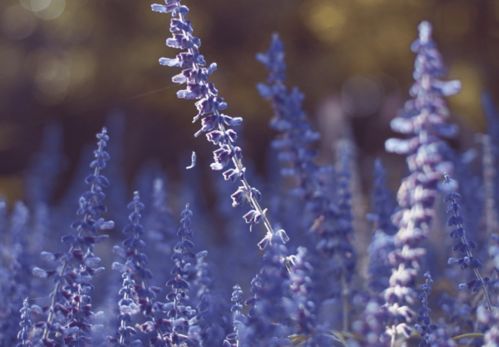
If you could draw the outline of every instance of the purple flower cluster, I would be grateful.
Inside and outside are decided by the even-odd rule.
[[[85,180],[90,189],[81,195],[77,212],[79,218],[72,226],[76,233],[66,235],[62,238],[62,242],[68,245],[68,250],[62,254],[58,253],[43,252],[44,258],[55,265],[54,270],[44,270],[35,266],[33,273],[40,277],[50,277],[54,279],[55,286],[49,296],[50,300],[47,310],[47,316],[42,325],[41,339],[46,346],[57,346],[62,345],[75,346],[90,343],[91,339],[92,319],[94,313],[92,309],[92,280],[95,275],[105,269],[100,266],[101,259],[93,253],[95,244],[106,239],[107,235],[98,233],[114,228],[114,221],[104,219],[106,208],[104,202],[105,196],[104,189],[110,184],[102,172],[110,158],[106,150],[109,138],[105,127],[97,136],[97,148],[94,152],[94,159],[90,165],[92,172]]]
[[[262,97],[271,102],[274,113],[270,126],[277,132],[277,137],[272,144],[278,152],[278,158],[282,166],[281,173],[296,180],[296,187],[292,191],[302,198],[307,212],[308,229],[314,236],[313,241],[320,256],[314,256],[313,263],[327,263],[320,275],[316,270],[314,276],[333,276],[339,280],[340,285],[316,290],[325,292],[324,298],[341,297],[345,307],[348,302],[349,286],[356,264],[355,254],[351,241],[353,231],[351,205],[350,169],[349,165],[352,157],[346,140],[338,151],[339,163],[337,188],[338,202],[333,201],[327,187],[327,177],[331,172],[329,167],[316,164],[317,154],[314,146],[321,136],[314,131],[302,107],[303,96],[298,88],[288,89],[285,83],[286,76],[283,45],[278,36],[274,34],[267,52],[258,54],[257,58],[268,70],[267,82],[258,84],[258,89]],[[344,319],[344,326],[348,325],[348,320]]]
[[[455,126],[447,123],[449,112],[443,99],[458,92],[460,85],[457,81],[445,82],[440,79],[444,73],[441,57],[431,37],[432,26],[427,22],[422,22],[419,26],[419,37],[411,46],[416,55],[415,67],[413,76],[415,81],[410,91],[412,99],[407,101],[401,114],[392,120],[391,125],[393,130],[409,136],[407,139],[388,139],[385,146],[388,151],[406,155],[410,175],[404,178],[398,192],[397,198],[400,209],[393,217],[398,229],[394,239],[395,249],[390,255],[390,261],[394,270],[389,280],[389,285],[384,294],[387,306],[392,317],[390,326],[386,331],[394,339],[401,335],[409,336],[413,327],[414,315],[413,308],[416,303],[416,294],[415,287],[421,267],[421,261],[426,252],[421,243],[426,238],[434,212],[434,204],[437,193],[437,185],[443,174],[452,172],[452,166],[444,157],[446,145],[442,138],[453,136],[457,130]]]

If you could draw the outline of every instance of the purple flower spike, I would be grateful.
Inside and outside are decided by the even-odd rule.
[[[49,277],[54,279],[55,283],[54,290],[49,294],[50,302],[47,309],[47,317],[43,325],[42,341],[47,346],[72,345],[83,345],[91,341],[92,320],[93,316],[91,295],[93,287],[92,282],[93,276],[104,269],[100,265],[100,258],[94,254],[95,243],[105,240],[108,236],[99,233],[102,231],[114,228],[114,221],[104,219],[104,215],[107,209],[104,203],[105,196],[104,189],[108,187],[109,183],[103,172],[110,157],[106,150],[109,140],[106,128],[103,128],[101,132],[97,134],[97,148],[94,152],[94,160],[90,163],[91,173],[84,179],[89,189],[81,195],[77,212],[79,219],[71,225],[75,232],[67,235],[61,239],[70,246],[64,254],[53,254],[49,252],[44,252],[44,258],[52,261],[54,270],[43,270],[38,267],[34,269],[34,274],[43,277]]]
[[[170,27],[171,37],[166,40],[166,46],[182,51],[173,58],[160,58],[159,63],[164,66],[181,68],[181,72],[172,78],[173,83],[183,84],[185,88],[177,92],[177,98],[182,99],[194,100],[197,113],[192,122],[201,121],[201,128],[195,133],[196,137],[202,134],[217,148],[213,151],[213,161],[210,166],[213,171],[221,171],[225,181],[239,181],[240,185],[232,199],[235,206],[244,200],[250,205],[250,211],[244,215],[244,219],[250,226],[250,231],[254,224],[263,224],[267,232],[274,234],[274,230],[268,216],[253,192],[258,190],[251,186],[245,175],[246,169],[242,160],[242,150],[236,143],[237,133],[232,127],[238,126],[243,120],[239,117],[232,117],[224,113],[228,106],[216,87],[210,80],[210,75],[214,73],[217,67],[216,63],[208,64],[200,51],[201,40],[193,34],[193,29],[191,23],[187,18],[188,8],[178,0],[165,0],[163,4],[155,4],[151,6],[152,11],[171,15]]]
[[[441,57],[431,36],[431,25],[426,21],[419,24],[419,37],[411,47],[416,54],[413,77],[414,83],[410,91],[411,99],[407,101],[401,114],[392,120],[391,125],[393,130],[407,136],[407,139],[388,139],[385,144],[387,151],[405,155],[410,175],[404,179],[399,189],[397,198],[400,209],[393,217],[394,224],[399,228],[394,238],[395,249],[389,256],[393,271],[384,295],[388,310],[392,317],[387,331],[394,339],[401,335],[408,336],[412,330],[415,315],[413,309],[416,304],[417,295],[414,287],[419,274],[421,260],[426,251],[421,245],[427,234],[434,214],[434,205],[437,195],[437,186],[443,174],[452,172],[452,164],[445,158],[446,144],[442,139],[456,135],[457,129],[455,125],[448,123],[449,113],[444,98],[458,92],[460,84],[456,81],[446,82],[441,80],[445,72]]]

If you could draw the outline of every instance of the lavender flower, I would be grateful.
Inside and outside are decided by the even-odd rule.
[[[464,222],[460,212],[461,208],[460,203],[461,197],[457,190],[457,182],[453,181],[449,176],[445,176],[444,181],[441,187],[445,190],[446,196],[448,220],[447,224],[451,229],[450,236],[454,241],[453,250],[457,255],[457,257],[450,257],[448,260],[449,265],[457,264],[463,269],[471,269],[476,278],[466,283],[461,283],[458,285],[460,289],[469,289],[472,293],[481,289],[485,298],[485,304],[490,311],[492,305],[487,288],[487,283],[488,279],[483,277],[480,272],[481,263],[473,254],[472,250],[476,248],[476,244],[469,240],[464,226]]]
[[[204,133],[208,141],[214,144],[217,148],[213,152],[213,162],[210,166],[212,170],[223,171],[224,180],[240,181],[240,186],[232,195],[233,205],[237,206],[244,201],[248,202],[251,208],[244,216],[244,220],[251,226],[262,222],[267,230],[266,240],[270,239],[275,232],[266,214],[268,209],[262,207],[259,202],[259,191],[250,184],[245,176],[246,169],[242,161],[242,149],[236,145],[237,133],[232,127],[242,124],[242,118],[229,116],[223,113],[228,106],[213,83],[209,81],[209,77],[217,68],[216,63],[207,64],[205,59],[199,50],[201,42],[199,38],[193,35],[193,28],[187,17],[189,10],[187,6],[181,4],[180,0],[165,0],[165,4],[154,4],[150,7],[154,12],[171,14],[170,31],[173,36],[166,40],[166,45],[172,48],[184,50],[174,58],[160,58],[159,63],[165,66],[182,68],[181,72],[172,78],[173,83],[185,84],[186,88],[177,92],[177,97],[181,99],[197,100],[195,104],[198,112],[193,121],[201,120],[201,129],[194,134],[198,136]],[[267,244],[264,242],[259,245]]]
[[[85,344],[91,340],[90,334],[92,326],[92,302],[91,293],[93,288],[92,279],[95,274],[103,270],[100,266],[100,258],[94,254],[94,247],[96,243],[106,239],[107,235],[98,234],[102,231],[114,228],[114,222],[102,218],[106,210],[104,203],[105,194],[104,190],[109,184],[108,180],[102,173],[109,159],[106,149],[109,138],[105,127],[97,136],[97,148],[94,152],[94,159],[90,165],[92,171],[85,181],[90,189],[81,195],[77,214],[80,218],[71,226],[77,233],[65,235],[61,241],[69,245],[68,250],[62,254],[43,252],[44,258],[55,264],[54,270],[46,270],[36,267],[32,272],[40,277],[52,277],[56,283],[50,295],[50,302],[47,309],[48,315],[44,325],[42,339],[45,345],[50,346],[62,345],[75,346]]]
[[[416,329],[419,333],[421,338],[419,346],[422,347],[428,347],[432,346],[439,347],[451,347],[456,346],[455,342],[447,335],[444,329],[436,325],[431,323],[431,310],[429,306],[429,297],[431,293],[433,281],[430,273],[426,272],[424,275],[425,279],[425,283],[420,287],[419,296],[421,304],[418,317],[418,324],[415,325]]]
[[[420,291],[419,297],[421,302],[421,305],[419,310],[417,330],[418,330],[422,340],[420,344],[421,347],[429,346],[428,344],[431,332],[434,328],[431,324],[431,318],[430,316],[431,310],[429,307],[429,303],[428,298],[430,294],[432,289],[432,285],[433,281],[430,273],[424,273],[425,283],[421,286]]]
[[[283,263],[287,256],[287,250],[280,238],[276,236],[264,250],[262,267],[258,273],[251,282],[251,293],[252,297],[247,302],[248,306],[249,304],[247,341],[253,345],[274,347],[289,346],[290,342],[288,338],[289,332],[288,326],[289,322],[287,313],[286,300],[289,300],[290,290],[289,276],[286,268]]]
[[[316,288],[320,292],[325,292],[327,297],[342,297],[344,317],[343,322],[344,330],[348,329],[348,320],[347,313],[349,285],[356,263],[354,251],[350,240],[352,229],[352,224],[350,205],[349,177],[348,168],[342,172],[341,191],[341,212],[330,197],[326,188],[326,173],[330,173],[330,167],[316,165],[317,154],[314,146],[321,136],[313,130],[302,108],[303,95],[296,87],[289,91],[285,84],[285,73],[284,52],[282,43],[277,35],[273,35],[270,47],[267,52],[257,55],[257,59],[264,64],[269,73],[267,83],[258,85],[258,90],[263,97],[271,102],[274,112],[274,117],[271,122],[271,127],[278,132],[278,138],[273,141],[273,145],[279,152],[278,156],[283,166],[282,173],[295,179],[297,188],[293,191],[303,198],[306,210],[311,218],[307,229],[315,236],[314,242],[321,258],[311,262],[326,263],[322,276],[338,278],[341,284],[333,287],[335,291],[331,293],[331,286],[326,289]]]
[[[133,317],[140,313],[141,309],[139,303],[139,297],[136,290],[136,282],[133,280],[131,272],[125,270],[122,273],[122,280],[123,278],[122,286],[119,291],[120,298],[118,302],[119,312],[119,318],[118,316],[119,326],[116,336],[112,337],[110,340],[116,346],[124,347],[127,346],[142,346],[142,342],[137,336],[137,331],[133,324]]]
[[[296,255],[288,256],[289,267],[290,297],[287,307],[293,326],[294,338],[306,340],[302,345],[305,347],[313,347],[330,346],[333,342],[331,334],[326,333],[327,329],[318,322],[316,312],[316,308],[314,303],[311,299],[311,293],[313,289],[312,280],[310,276],[312,272],[312,266],[306,259],[307,250],[303,247],[298,247]]]
[[[425,21],[419,25],[419,38],[412,44],[412,50],[417,54],[414,75],[415,82],[410,91],[413,98],[406,103],[403,112],[391,122],[392,129],[411,137],[407,139],[389,139],[386,143],[386,150],[405,155],[410,174],[402,181],[397,198],[401,210],[395,214],[394,221],[399,230],[395,236],[395,251],[390,254],[390,261],[394,269],[389,281],[389,285],[384,295],[392,319],[387,331],[392,337],[392,345],[399,335],[409,336],[415,315],[411,307],[416,304],[416,294],[414,288],[419,271],[421,260],[426,251],[420,245],[427,235],[434,212],[433,206],[436,198],[436,189],[443,172],[452,172],[452,165],[444,159],[445,144],[441,138],[452,136],[457,132],[456,126],[446,123],[449,114],[443,98],[457,93],[460,87],[459,81],[445,82],[439,79],[445,74],[441,58],[431,37],[431,25]]]
[[[307,199],[311,191],[317,190],[317,179],[316,174],[320,171],[315,162],[316,152],[314,146],[320,138],[319,134],[313,130],[302,107],[303,95],[296,87],[289,91],[285,84],[286,74],[284,47],[278,35],[274,33],[268,52],[257,54],[257,60],[266,66],[268,73],[267,83],[260,83],[257,87],[261,96],[272,103],[274,117],[271,122],[271,127],[278,132],[279,136],[271,145],[279,151],[278,158],[283,166],[281,173],[286,176],[293,176],[297,181],[298,188],[295,192]]]
[[[181,214],[180,224],[177,235],[179,239],[173,250],[172,258],[174,265],[171,273],[172,277],[166,284],[168,291],[165,303],[159,302],[155,303],[154,311],[155,315],[155,321],[149,321],[144,324],[142,328],[147,332],[154,332],[156,335],[153,343],[162,346],[170,346],[183,345],[191,347],[200,345],[199,328],[197,324],[198,311],[192,306],[189,294],[192,282],[195,277],[195,267],[196,257],[193,252],[194,244],[192,240],[192,212],[187,204]]]
[[[198,314],[198,322],[201,338],[205,346],[220,345],[225,337],[225,330],[221,323],[223,315],[222,312],[224,308],[221,301],[214,288],[214,282],[210,265],[206,259],[208,255],[208,251],[201,251],[196,254],[196,265],[195,263],[196,276],[192,286],[195,290],[196,307]]]
[[[247,333],[246,325],[247,323],[247,318],[242,311],[243,311],[243,292],[240,286],[236,284],[233,288],[231,299],[232,305],[231,307],[233,331],[227,335],[223,343],[223,347],[241,347],[248,346],[247,336],[244,334]]]
[[[368,218],[374,222],[374,230],[373,237],[368,249],[369,255],[369,286],[375,292],[379,292],[388,287],[389,279],[391,272],[388,256],[394,249],[394,243],[393,236],[397,231],[391,220],[391,216],[395,210],[395,202],[386,185],[386,174],[383,166],[380,160],[375,160],[373,178],[374,176],[372,199],[373,212],[368,215]]]
[[[130,223],[123,229],[123,234],[127,237],[121,246],[116,246],[112,249],[120,257],[120,262],[113,263],[113,269],[122,273],[122,278],[124,272],[130,272],[130,280],[134,281],[136,294],[138,300],[136,304],[140,307],[140,310],[146,318],[151,313],[152,307],[152,300],[155,295],[154,290],[148,285],[152,277],[152,273],[148,268],[148,260],[146,255],[142,251],[145,247],[143,227],[141,223],[142,219],[142,213],[145,207],[141,201],[139,192],[134,191],[132,201],[128,204],[128,208],[131,212],[128,218]]]
[[[290,263],[290,267],[289,276],[291,293],[294,307],[290,310],[293,321],[297,326],[296,333],[308,336],[313,332],[316,325],[314,310],[315,311],[314,305],[308,297],[311,286],[311,280],[308,274],[311,272],[311,265],[307,262],[305,258],[307,251],[305,247],[299,247],[297,250],[297,254],[289,257]]]
[[[30,334],[32,328],[31,309],[28,298],[25,298],[23,302],[22,308],[20,310],[20,317],[21,317],[19,325],[20,329],[17,335],[18,345],[17,343],[16,347],[32,347],[33,345]]]

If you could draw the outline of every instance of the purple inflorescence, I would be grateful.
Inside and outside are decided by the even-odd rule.
[[[385,145],[388,151],[406,155],[410,175],[404,178],[398,192],[397,198],[400,209],[394,216],[394,221],[398,228],[394,241],[396,249],[389,255],[393,270],[388,286],[384,294],[388,309],[392,317],[391,324],[387,330],[394,340],[399,335],[409,336],[414,319],[413,307],[416,303],[415,285],[420,271],[421,260],[425,253],[425,249],[421,247],[421,242],[426,238],[433,215],[438,183],[444,172],[452,172],[452,165],[444,159],[445,143],[441,138],[453,136],[457,131],[456,127],[448,123],[449,112],[443,99],[458,92],[461,84],[457,81],[445,82],[439,79],[445,74],[440,55],[431,37],[431,25],[425,21],[419,25],[419,37],[411,46],[416,55],[415,67],[413,76],[415,81],[410,91],[412,99],[406,102],[403,112],[391,122],[392,129],[409,137],[405,139],[388,139]]]
[[[57,346],[61,345],[76,346],[82,345],[91,341],[92,318],[94,314],[92,310],[92,280],[94,275],[103,270],[100,265],[101,259],[94,254],[94,245],[108,237],[98,232],[114,228],[114,222],[103,218],[106,208],[104,202],[105,196],[104,189],[110,184],[102,172],[110,159],[106,149],[109,139],[107,131],[104,127],[101,132],[97,134],[97,148],[94,152],[94,159],[90,165],[92,172],[84,180],[90,189],[81,195],[77,212],[79,219],[72,226],[76,233],[63,236],[62,242],[69,245],[68,250],[61,254],[46,252],[41,253],[44,258],[55,265],[54,270],[44,270],[37,267],[33,269],[33,273],[40,277],[50,277],[54,279],[55,285],[53,291],[49,294],[50,302],[47,309],[47,317],[43,324],[42,341],[47,346]]]
[[[419,347],[455,347],[456,343],[450,338],[445,330],[441,327],[432,323],[431,318],[431,311],[429,301],[429,297],[432,290],[433,279],[430,273],[427,271],[424,275],[425,279],[425,283],[420,286],[419,295],[420,303],[421,303],[417,320],[418,322],[415,327],[420,336],[420,340]]]
[[[286,303],[290,296],[290,288],[289,275],[284,262],[288,254],[287,248],[279,238],[275,235],[275,239],[264,250],[261,268],[251,282],[251,297],[247,302],[249,306],[247,330],[247,341],[250,345],[267,346],[289,346],[290,342],[287,338],[290,332],[289,323],[288,309]]]
[[[134,316],[140,313],[141,309],[139,303],[139,298],[136,289],[136,283],[133,279],[131,273],[127,271],[122,271],[122,285],[119,291],[118,310],[118,319],[119,325],[117,329],[116,335],[108,339],[116,346],[124,347],[127,346],[141,346],[142,344],[141,340],[137,338],[137,330],[134,326],[133,321]]]
[[[135,283],[135,289],[137,293],[139,308],[146,317],[151,313],[152,307],[152,301],[155,295],[154,291],[150,288],[149,283],[152,277],[152,273],[148,268],[148,261],[147,256],[143,251],[145,247],[144,234],[144,230],[142,224],[142,214],[145,207],[140,198],[139,192],[135,191],[133,195],[132,201],[128,204],[128,208],[131,212],[128,218],[130,223],[123,228],[123,233],[127,238],[123,241],[122,245],[116,246],[112,249],[119,257],[121,261],[113,263],[113,269],[122,273],[126,272],[130,273],[131,280]]]
[[[453,181],[449,176],[445,176],[443,184],[441,186],[446,194],[446,198],[448,219],[447,224],[450,229],[450,235],[454,242],[452,249],[457,256],[448,258],[448,265],[458,265],[463,269],[470,269],[473,273],[474,279],[464,283],[459,283],[459,289],[468,289],[472,292],[482,290],[485,298],[485,304],[490,310],[492,305],[487,286],[488,279],[481,276],[480,269],[482,266],[480,261],[473,255],[473,251],[476,247],[476,244],[468,238],[461,213],[461,197],[457,190],[457,182]]]
[[[231,305],[232,321],[232,331],[226,337],[223,343],[223,347],[241,347],[248,346],[249,341],[247,341],[246,332],[247,317],[243,314],[243,291],[239,285],[234,285],[233,287],[231,299],[232,307]]]
[[[374,223],[374,231],[372,239],[368,249],[369,253],[369,287],[375,292],[379,292],[388,287],[389,279],[391,272],[391,267],[389,263],[389,254],[394,250],[394,239],[393,235],[396,233],[396,229],[391,220],[391,216],[395,210],[396,203],[388,190],[386,183],[386,173],[380,160],[375,160],[373,178],[374,176],[372,199],[373,212],[367,216]]]
[[[232,117],[223,113],[228,106],[225,100],[219,95],[219,91],[213,83],[209,81],[209,77],[217,68],[216,62],[208,65],[200,50],[201,40],[193,34],[193,29],[191,23],[187,18],[189,10],[187,6],[181,4],[180,0],[165,0],[164,4],[151,4],[152,11],[160,13],[167,13],[171,15],[170,30],[172,36],[166,40],[166,46],[183,51],[174,58],[160,58],[159,63],[164,66],[181,68],[181,72],[172,78],[173,83],[184,84],[185,88],[177,92],[177,97],[183,99],[196,100],[195,105],[198,112],[192,122],[201,121],[201,129],[194,133],[196,137],[204,133],[208,141],[217,146],[213,153],[213,162],[210,166],[212,170],[221,171],[225,180],[230,181],[240,181],[240,186],[232,196],[234,207],[246,200],[252,209],[244,215],[245,222],[252,226],[263,222],[268,234],[274,234],[273,227],[266,215],[267,210],[259,204],[259,191],[250,185],[245,176],[246,169],[242,161],[242,149],[236,144],[237,132],[232,128],[242,124],[242,117]]]
[[[297,186],[294,190],[305,202],[306,209],[310,216],[309,230],[315,235],[316,248],[321,256],[318,262],[328,263],[322,269],[339,280],[341,285],[334,287],[338,290],[325,289],[326,297],[336,297],[343,296],[342,300],[346,305],[349,284],[356,265],[354,250],[350,240],[352,236],[352,222],[350,194],[350,176],[348,165],[350,158],[347,150],[342,152],[340,163],[345,170],[341,170],[341,180],[339,189],[340,201],[337,207],[326,188],[326,174],[331,172],[329,167],[316,164],[317,154],[314,146],[321,136],[313,130],[302,107],[303,96],[297,87],[289,91],[285,83],[285,65],[283,44],[276,33],[272,38],[269,49],[264,53],[258,54],[257,58],[267,69],[269,73],[267,82],[258,84],[258,90],[263,97],[271,102],[274,112],[274,117],[271,122],[271,127],[278,132],[278,138],[273,141],[273,147],[278,150],[278,157],[283,166],[280,173],[292,177],[296,180]]]
[[[25,298],[23,302],[22,308],[20,310],[20,318],[19,327],[20,329],[17,335],[17,339],[18,343],[17,343],[16,347],[32,347],[33,345],[30,334],[32,327],[31,309],[28,298]]]
[[[195,266],[196,276],[193,282],[193,286],[195,290],[195,294],[196,307],[198,314],[198,323],[200,330],[200,335],[202,340],[205,345],[221,345],[225,336],[225,332],[219,319],[223,314],[221,301],[214,289],[214,280],[211,271],[211,267],[207,260],[208,252],[205,250],[196,253],[196,262]]]
[[[155,335],[152,341],[153,345],[164,346],[168,346],[183,345],[191,347],[200,345],[200,334],[199,327],[197,323],[198,313],[196,309],[193,305],[190,296],[190,290],[196,274],[195,270],[196,256],[193,251],[194,245],[192,238],[193,234],[191,225],[192,221],[192,212],[187,204],[181,214],[180,225],[178,229],[177,235],[179,239],[173,250],[172,259],[174,263],[171,273],[171,277],[166,284],[167,289],[167,293],[165,302],[156,302],[153,308],[154,320],[150,320],[142,325],[142,330]]]
[[[278,158],[283,166],[281,173],[286,176],[292,176],[296,178],[298,187],[295,192],[310,202],[313,195],[321,190],[320,178],[315,176],[320,173],[319,166],[315,164],[316,152],[313,146],[319,141],[321,135],[313,130],[302,107],[303,95],[296,87],[289,91],[285,84],[286,78],[285,54],[283,45],[278,35],[274,34],[267,52],[258,54],[257,58],[268,70],[267,82],[258,84],[258,90],[261,96],[271,102],[274,112],[274,116],[270,124],[272,128],[278,132],[279,137],[273,141],[272,146],[278,150]]]
[[[143,251],[145,247],[144,234],[144,230],[142,224],[142,214],[145,207],[140,198],[139,192],[135,191],[133,195],[132,201],[128,204],[128,208],[131,212],[128,218],[130,223],[123,228],[123,233],[126,237],[122,244],[113,248],[114,252],[118,255],[119,261],[112,264],[113,269],[121,273],[122,281],[122,286],[119,291],[120,301],[118,304],[120,313],[118,333],[110,339],[120,346],[124,346],[133,343],[137,344],[138,334],[133,324],[138,321],[136,317],[140,314],[144,317],[149,317],[152,313],[152,306],[155,295],[155,290],[149,285],[152,278],[151,272],[148,268],[148,260],[147,256]]]
[[[303,247],[298,247],[296,255],[289,256],[287,259],[289,264],[290,299],[287,303],[287,308],[293,327],[293,335],[304,340],[303,347],[315,347],[330,346],[332,342],[331,334],[327,334],[327,330],[317,318],[315,303],[310,298],[313,287],[312,280],[310,276],[313,270],[311,264],[306,260],[307,256],[307,250]]]

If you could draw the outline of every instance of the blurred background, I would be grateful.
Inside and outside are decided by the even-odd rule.
[[[213,78],[229,104],[229,114],[244,116],[243,143],[246,158],[253,161],[257,172],[265,174],[268,165],[267,154],[272,132],[267,125],[272,115],[270,106],[258,96],[255,85],[266,78],[265,70],[255,59],[255,53],[266,50],[272,32],[280,32],[286,48],[290,84],[299,86],[306,96],[305,107],[312,121],[321,132],[324,161],[333,160],[332,143],[341,136],[351,136],[358,148],[357,159],[364,181],[368,183],[373,157],[383,155],[383,142],[390,134],[388,124],[407,97],[412,80],[413,55],[409,48],[417,33],[417,24],[425,18],[434,24],[434,35],[449,71],[449,78],[462,80],[463,92],[449,100],[454,119],[461,127],[461,138],[453,146],[464,147],[473,141],[472,133],[483,130],[484,123],[479,94],[486,89],[498,97],[499,47],[499,0],[251,0],[217,0],[203,1],[187,0],[196,34],[202,38],[204,53],[208,61],[216,61],[220,68]],[[65,162],[52,199],[56,201],[62,197],[74,175],[85,145],[93,144],[95,134],[114,113],[124,116],[124,155],[121,162],[126,182],[131,185],[140,167],[156,161],[174,181],[183,176],[183,167],[189,164],[191,150],[198,152],[199,166],[205,171],[212,156],[204,138],[192,139],[197,126],[190,123],[195,112],[192,103],[175,99],[176,88],[169,79],[177,71],[160,67],[157,62],[160,56],[173,56],[176,52],[164,46],[164,39],[169,36],[167,17],[150,12],[150,1],[122,0],[1,0],[0,5],[0,193],[11,201],[24,196],[23,176],[42,144],[44,129],[51,124],[59,124],[62,130]],[[402,158],[388,157],[390,164]]]

